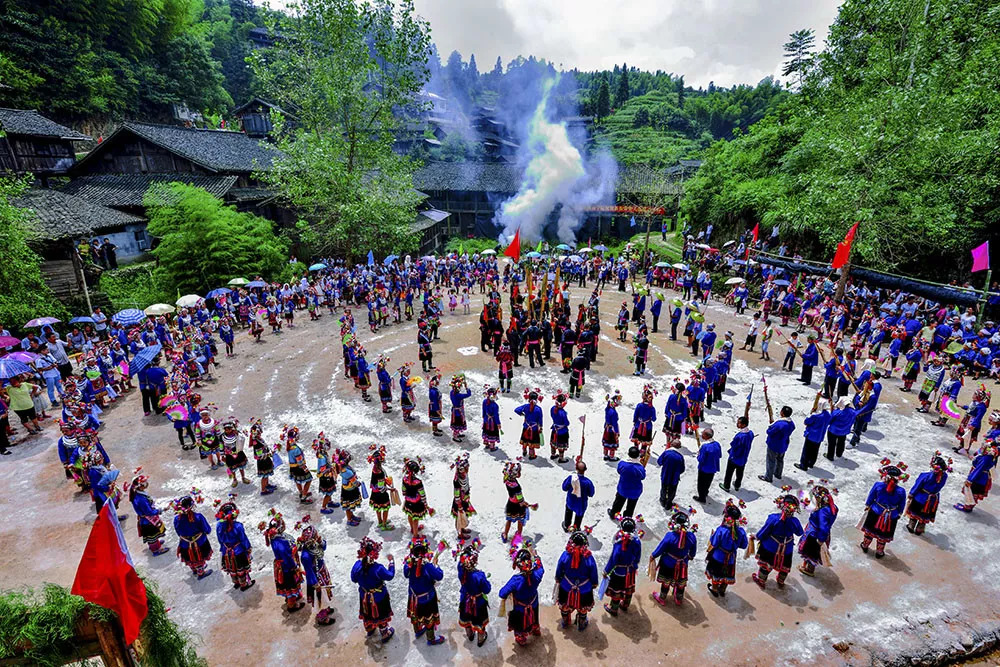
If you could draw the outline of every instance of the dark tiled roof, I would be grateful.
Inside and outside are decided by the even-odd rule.
[[[429,162],[414,174],[414,187],[424,191],[474,191],[516,194],[521,184],[523,172],[518,165],[509,163],[457,162]],[[619,167],[617,190],[621,193],[681,193],[681,186],[666,179],[666,172],[640,165]]]
[[[141,218],[118,211],[114,209],[94,204],[82,198],[73,196],[57,190],[33,188],[14,200],[15,205],[33,210],[28,226],[29,235],[38,240],[60,240],[84,237],[101,231],[139,222]]]
[[[5,108],[0,108],[0,129],[8,133],[13,134],[42,137],[50,137],[73,140],[89,140],[90,137],[43,117],[35,110],[21,110]]]
[[[702,165],[702,160],[680,160],[680,165],[683,167],[692,167],[697,168]]]
[[[257,201],[261,201],[271,199],[277,195],[276,191],[265,188],[234,188],[228,191],[229,198],[236,202]]]
[[[181,182],[201,188],[220,198],[231,190],[237,179],[235,175],[205,175],[176,173],[156,174],[138,174],[98,174],[76,178],[61,189],[65,193],[83,198],[97,205],[119,207],[138,207],[143,205],[143,197],[151,185],[155,183]]]
[[[247,172],[269,169],[273,158],[279,153],[276,149],[241,132],[222,130],[191,129],[177,126],[159,125],[131,122],[126,123],[77,164],[78,170],[92,159],[114,144],[117,136],[123,132],[130,132],[177,155],[187,159],[211,171],[224,172]]]
[[[256,103],[268,109],[272,109],[288,118],[295,118],[295,116],[287,112],[279,106],[264,99],[259,97],[253,97],[245,103],[232,111],[232,116],[236,117]]]

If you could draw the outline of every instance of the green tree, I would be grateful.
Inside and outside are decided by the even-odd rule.
[[[685,93],[685,88],[684,77],[680,76],[677,81],[676,85],[677,99],[678,107],[683,109],[684,105]]]
[[[28,245],[34,212],[16,205],[15,199],[28,188],[28,182],[10,178],[0,178],[0,286],[0,325],[12,329],[18,329],[26,322],[35,317],[44,316],[63,316],[65,311],[61,303],[57,301],[43,280],[40,268],[41,258]]]
[[[630,96],[629,81],[629,74],[627,64],[623,64],[621,72],[618,79],[614,101],[615,108],[621,108],[628,100]]]
[[[783,46],[786,58],[782,71],[783,76],[797,75],[797,88],[801,89],[805,77],[812,65],[815,36],[812,29],[801,29],[790,34],[790,39]]]
[[[277,277],[287,261],[288,242],[275,234],[270,221],[251,214],[238,212],[203,189],[180,183],[154,185],[145,195],[144,202],[149,220],[148,232],[160,241],[152,252],[157,261],[156,280],[163,289],[171,293],[176,291],[202,293],[239,276],[260,276],[266,279]]]
[[[610,94],[609,85],[606,78],[601,81],[597,96],[596,109],[596,116],[598,121],[607,117],[610,113],[611,106],[610,101]]]
[[[284,108],[295,109],[298,122],[295,131],[286,131],[280,119],[275,129],[282,154],[260,178],[269,183],[315,227],[319,253],[335,252],[361,258],[371,249],[378,254],[399,253],[413,249],[416,241],[410,230],[418,197],[412,186],[413,162],[391,150],[400,121],[395,109],[419,106],[415,99],[427,79],[428,25],[415,15],[411,0],[401,0],[394,4],[388,0],[305,0],[291,7],[293,14],[272,19],[272,29],[283,36],[272,48],[255,52],[249,61],[264,93]]]
[[[637,128],[645,127],[650,124],[650,113],[646,107],[641,107],[636,112],[633,119],[633,126]]]

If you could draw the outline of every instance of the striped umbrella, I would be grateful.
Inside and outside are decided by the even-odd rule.
[[[143,311],[135,308],[129,308],[115,313],[112,317],[113,321],[123,326],[130,326],[142,323],[148,318]]]
[[[130,375],[134,375],[147,367],[151,365],[156,356],[161,352],[161,345],[151,345],[137,352],[129,364],[129,369]]]
[[[21,362],[27,364],[31,363],[40,356],[35,353],[27,351],[19,351],[8,354],[6,358]]]
[[[7,379],[27,373],[32,373],[31,368],[23,362],[8,357],[0,358],[0,379]]]

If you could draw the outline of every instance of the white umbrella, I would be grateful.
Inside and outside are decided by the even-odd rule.
[[[158,303],[160,304],[153,304],[142,311],[147,315],[158,316],[175,312],[175,307],[168,304]]]
[[[740,284],[745,282],[744,278],[734,277],[726,280],[725,285],[735,285]]]
[[[203,300],[203,297],[195,294],[189,294],[182,296],[175,302],[178,307],[184,308],[197,306],[198,303]]]
[[[485,255],[496,255],[496,251],[495,251],[491,249],[487,250],[485,250],[480,254]]]
[[[577,252],[580,253],[584,253],[593,252],[593,249],[589,247],[583,247],[585,248],[578,249]]]
[[[672,265],[674,269],[683,270],[688,270],[688,266],[682,263],[676,263]]]

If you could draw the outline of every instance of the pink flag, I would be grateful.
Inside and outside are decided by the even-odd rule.
[[[989,250],[989,243],[988,241],[971,251],[973,259],[972,272],[976,272],[990,269]]]

